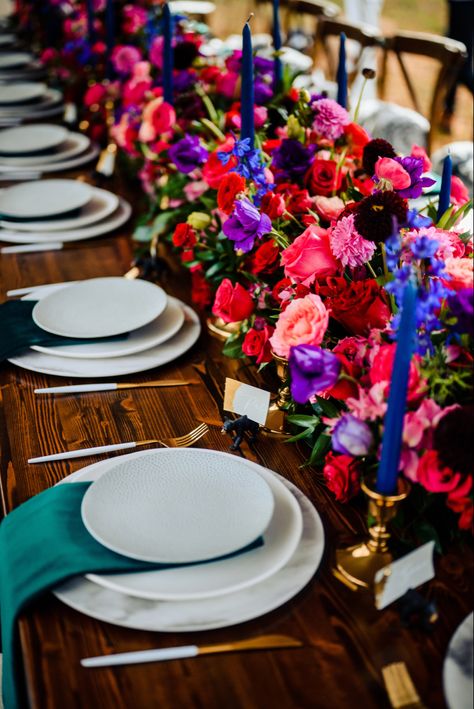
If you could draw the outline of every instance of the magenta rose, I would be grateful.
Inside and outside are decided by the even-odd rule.
[[[320,345],[327,330],[329,319],[329,313],[318,295],[309,294],[304,297],[293,300],[280,315],[276,325],[275,331],[270,341],[272,348],[277,355],[288,358],[291,346],[306,344]]]
[[[454,472],[451,468],[443,466],[439,461],[437,452],[434,450],[427,450],[419,460],[417,472],[417,480],[424,488],[430,492],[438,493],[451,493],[459,487],[463,481],[463,477],[459,472]]]
[[[334,494],[337,500],[341,502],[346,502],[358,493],[360,488],[360,470],[357,461],[349,455],[336,455],[330,451],[326,457],[325,465],[323,471],[324,476],[327,486]]]
[[[284,268],[285,276],[291,278],[294,282],[309,285],[314,282],[315,278],[331,276],[337,273],[340,269],[340,265],[333,255],[331,249],[329,236],[327,231],[315,225],[311,225],[282,252],[281,261]]]
[[[239,284],[233,285],[230,280],[226,278],[222,282],[216,292],[212,310],[213,314],[221,318],[227,323],[240,321],[248,318],[253,311],[254,305],[252,298],[246,289]]]

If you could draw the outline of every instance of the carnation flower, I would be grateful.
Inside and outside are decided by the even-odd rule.
[[[340,219],[330,232],[330,242],[331,250],[335,257],[340,260],[343,266],[349,266],[353,268],[367,263],[372,257],[376,247],[375,242],[364,239],[357,231],[354,225],[354,215],[349,215]]]
[[[383,139],[375,139],[370,141],[364,146],[362,159],[363,167],[368,176],[372,176],[375,171],[375,165],[379,158],[383,157],[394,158],[396,157],[396,153],[390,143]]]
[[[330,140],[335,140],[342,136],[344,132],[344,127],[350,123],[350,118],[348,112],[333,99],[323,98],[313,103],[312,108],[315,113],[313,124],[313,129],[321,136]]]
[[[406,219],[408,210],[407,202],[395,192],[387,191],[382,192],[376,192],[357,203],[357,207],[354,212],[354,223],[357,230],[362,236],[376,243],[383,242],[392,234],[394,216],[398,224],[404,224]]]

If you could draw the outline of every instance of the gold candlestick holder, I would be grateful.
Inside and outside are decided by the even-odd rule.
[[[368,590],[375,593],[375,576],[378,571],[392,563],[393,557],[388,545],[391,534],[388,528],[389,523],[396,513],[398,505],[408,496],[411,487],[409,482],[404,478],[399,477],[398,482],[398,488],[396,493],[392,495],[383,495],[376,491],[372,483],[362,482],[361,487],[368,500],[368,516],[375,521],[369,527],[369,538],[361,543],[347,547],[337,548],[335,555],[335,562],[332,571],[336,577],[352,590]]]
[[[207,318],[206,323],[208,331],[210,335],[224,342],[232,335],[236,333],[240,330],[241,322],[235,322],[227,323],[220,317],[212,315]]]
[[[280,383],[277,394],[273,398],[272,402],[269,407],[267,418],[265,424],[261,429],[262,434],[275,438],[286,438],[292,435],[287,429],[287,423],[286,419],[288,406],[291,401],[291,394],[288,382],[288,359],[272,353],[273,358],[276,364],[276,370]]]

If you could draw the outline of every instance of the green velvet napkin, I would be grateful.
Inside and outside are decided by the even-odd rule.
[[[0,304],[0,362],[12,357],[33,345],[53,346],[87,344],[102,341],[112,341],[125,339],[129,334],[102,338],[84,339],[63,337],[47,332],[35,324],[32,318],[32,311],[37,301],[25,300],[14,300]]]
[[[90,572],[107,573],[165,569],[182,564],[154,564],[134,560],[111,551],[96,541],[87,531],[82,521],[80,510],[83,497],[91,483],[71,483],[53,487],[32,498],[10,513],[0,525],[0,610],[3,657],[3,684],[2,689],[5,709],[17,709],[22,705],[21,680],[18,671],[18,659],[19,644],[16,625],[19,614],[39,596],[72,577]],[[243,549],[219,558],[224,559],[253,549],[264,544],[260,538]]]

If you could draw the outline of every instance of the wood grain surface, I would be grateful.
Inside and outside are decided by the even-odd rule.
[[[379,613],[368,597],[352,593],[330,575],[331,555],[338,540],[364,531],[364,515],[361,509],[337,503],[323,484],[319,472],[300,467],[305,455],[297,447],[260,436],[254,450],[244,447],[243,454],[289,478],[313,501],[322,518],[326,535],[326,551],[316,576],[300,594],[284,606],[256,620],[225,629],[195,633],[154,633],[130,630],[97,621],[72,610],[47,594],[19,620],[26,692],[31,706],[44,709],[123,709],[293,709],[359,707],[378,709],[389,706],[380,669],[392,661],[405,661],[423,703],[430,708],[445,707],[442,686],[442,665],[448,643],[455,629],[472,608],[472,549],[453,549],[436,563],[437,576],[424,590],[439,606],[440,618],[431,635],[403,628],[395,605]],[[35,387],[74,383],[68,379],[31,373],[6,364],[0,365],[0,398],[1,494],[4,513],[88,463],[104,459],[100,457],[28,466],[27,458],[65,449],[186,433],[201,419],[211,424],[211,431],[197,446],[226,451],[230,440],[219,432],[225,376],[275,389],[276,383],[269,373],[264,383],[247,361],[232,361],[221,356],[221,343],[208,336],[205,330],[195,348],[174,363],[124,380],[142,381],[154,378],[199,378],[201,384],[189,388],[128,390],[78,396],[39,397],[32,394]],[[131,266],[132,244],[126,230],[116,236],[73,245],[64,251],[0,256],[1,299],[7,290],[28,285],[123,273]],[[80,657],[163,646],[231,641],[264,633],[285,633],[304,640],[304,648],[215,656],[153,664],[89,670],[79,666]],[[170,273],[167,289],[188,301],[186,276]]]

